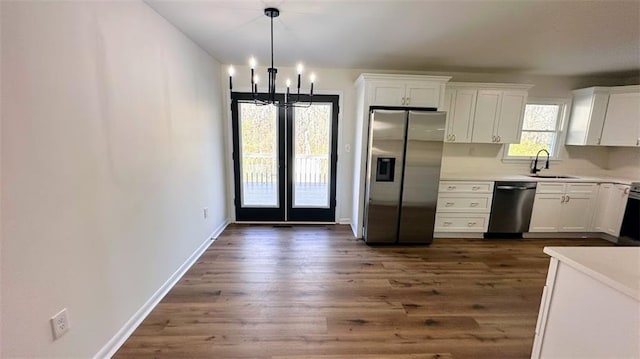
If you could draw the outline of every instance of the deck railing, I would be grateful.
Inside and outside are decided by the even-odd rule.
[[[277,159],[271,154],[244,154],[242,161],[242,174],[244,183],[257,184],[262,184],[275,183],[277,178],[278,166]],[[297,155],[294,162],[294,182],[301,184],[327,184],[329,173],[329,155]]]

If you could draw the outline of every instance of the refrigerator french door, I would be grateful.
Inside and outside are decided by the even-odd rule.
[[[365,207],[364,238],[367,244],[418,243],[427,244],[432,242],[445,128],[445,112],[375,108],[370,113]]]

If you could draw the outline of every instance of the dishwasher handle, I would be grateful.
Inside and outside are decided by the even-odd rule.
[[[522,186],[508,186],[503,185],[499,186],[496,186],[496,189],[499,190],[534,190],[536,189],[534,186],[534,188]]]

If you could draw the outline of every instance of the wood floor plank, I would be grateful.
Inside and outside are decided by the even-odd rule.
[[[540,299],[550,259],[542,252],[543,246],[609,246],[608,242],[596,239],[538,240],[436,239],[431,246],[368,246],[352,236],[349,226],[340,225],[299,226],[284,228],[262,225],[230,225],[149,315],[116,354],[115,358],[193,358],[338,359],[387,358],[391,359],[526,358],[530,356]]]

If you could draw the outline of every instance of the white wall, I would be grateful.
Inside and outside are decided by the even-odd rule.
[[[226,219],[224,175],[220,173],[224,159],[224,147],[219,64],[142,2],[1,2],[2,81],[1,112],[2,196],[2,357],[92,357]],[[65,306],[69,311],[72,330],[54,343],[48,319]],[[209,207],[209,218],[203,219],[203,207]]]
[[[613,147],[609,149],[608,174],[614,176],[619,176],[636,180],[636,181],[640,181],[640,148],[626,147],[619,147],[615,148]]]

